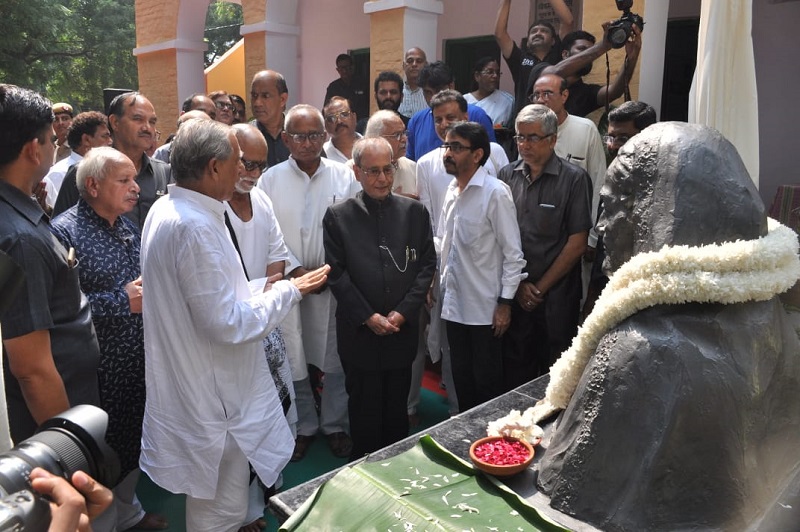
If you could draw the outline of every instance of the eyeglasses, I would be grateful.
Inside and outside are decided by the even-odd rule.
[[[226,102],[218,101],[214,103],[218,109],[225,110],[234,110],[234,106],[232,103]]]
[[[304,143],[307,140],[313,143],[316,143],[324,140],[327,134],[322,132],[300,133],[287,133],[287,134],[295,143],[300,144]]]
[[[548,100],[555,95],[555,92],[548,90],[542,91],[536,91],[531,94],[528,98],[529,102],[534,103],[540,99],[544,100]]]
[[[448,150],[448,149],[454,153],[460,153],[466,150],[473,151],[475,148],[471,146],[465,146],[457,142],[453,142],[449,143],[444,143],[441,145],[441,149]]]
[[[240,159],[244,167],[247,172],[251,172],[257,169],[262,173],[267,169],[268,165],[267,161],[250,161],[243,157],[240,158]]]
[[[344,111],[339,113],[331,114],[325,116],[325,120],[329,123],[335,123],[339,120],[346,120],[351,116],[352,112],[350,111]]]
[[[503,73],[498,70],[484,70],[480,71],[481,76],[482,75],[489,76],[494,76],[501,77]]]
[[[397,163],[392,162],[389,166],[366,168],[360,167],[361,170],[367,174],[370,178],[375,179],[379,178],[382,174],[388,177],[393,177],[396,172],[398,167]]]
[[[545,135],[546,136],[541,136],[534,134],[528,135],[517,135],[513,137],[518,144],[522,144],[526,142],[533,143],[531,144],[536,144],[554,135],[553,134]]]
[[[624,145],[631,138],[623,135],[619,136],[615,136],[607,135],[602,137],[603,142],[608,145]]]
[[[408,136],[408,134],[407,130],[403,130],[398,132],[390,134],[382,134],[381,136],[388,139],[392,138],[398,141]]]

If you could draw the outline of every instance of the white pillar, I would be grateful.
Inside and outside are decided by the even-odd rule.
[[[642,49],[640,54],[639,65],[640,70],[638,99],[649,104],[655,109],[660,119],[665,56],[666,38],[669,7],[669,1],[657,0],[646,1],[643,17],[646,23],[645,29],[642,40]]]
[[[240,33],[243,37],[249,34],[263,32],[267,62],[265,68],[279,72],[284,76],[289,92],[289,97],[287,108],[297,103],[299,92],[299,51],[298,40],[300,29],[297,25],[268,20],[264,22],[241,26]],[[245,80],[249,84],[251,80]]]
[[[404,9],[403,18],[403,51],[413,47],[419,47],[425,52],[429,62],[440,59],[441,48],[438,38],[438,18],[444,11],[444,5],[442,0],[377,0],[365,2],[364,7],[364,13],[367,14],[394,9]]]

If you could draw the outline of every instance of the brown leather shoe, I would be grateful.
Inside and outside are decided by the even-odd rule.
[[[326,435],[329,446],[334,456],[341,458],[349,458],[352,451],[353,443],[349,435],[343,432],[338,432]]]
[[[315,436],[310,436],[298,435],[296,439],[295,444],[294,450],[290,461],[295,462],[302,460],[305,456],[307,452],[309,447],[314,440]]]

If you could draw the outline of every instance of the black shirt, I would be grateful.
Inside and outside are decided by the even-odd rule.
[[[283,141],[280,131],[277,136],[273,138],[266,129],[256,120],[252,120],[251,124],[257,127],[264,137],[268,146],[268,166],[271,167],[287,160],[290,155],[290,151]]]
[[[369,116],[369,92],[365,82],[356,78],[352,79],[350,85],[347,85],[339,78],[330,83],[327,88],[323,108],[333,96],[338,96],[349,99],[351,110],[355,112],[358,119]]]
[[[26,281],[20,292],[0,319],[3,337],[7,339],[15,338],[41,330],[49,330],[52,356],[57,370],[63,381],[71,405],[86,404],[99,405],[97,373],[100,357],[100,352],[90,314],[89,302],[80,290],[77,265],[67,264],[67,252],[50,231],[47,217],[37,204],[16,187],[0,180],[0,249],[8,254],[25,271]],[[14,442],[18,443],[32,435],[38,425],[28,409],[19,384],[10,371],[7,354],[4,350],[3,360],[5,384],[11,434]]]

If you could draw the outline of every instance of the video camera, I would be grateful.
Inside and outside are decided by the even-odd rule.
[[[79,405],[68,410],[42,424],[36,434],[25,440],[9,451],[0,454],[0,512],[0,531],[47,531],[51,518],[50,505],[47,500],[32,490],[29,473],[36,467],[41,467],[51,473],[69,480],[76,471],[83,471],[102,484],[110,488],[117,483],[120,472],[120,465],[117,455],[104,441],[109,416],[100,408],[89,405]]]
[[[610,23],[607,32],[607,41],[614,49],[622,48],[628,40],[632,32],[632,25],[636,24],[641,31],[645,23],[642,17],[630,11],[633,5],[633,0],[615,0],[616,4],[618,10],[623,11],[623,15],[618,19]]]

